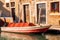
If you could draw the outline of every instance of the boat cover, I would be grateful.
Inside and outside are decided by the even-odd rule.
[[[6,26],[9,27],[24,27],[33,26],[37,26],[35,24],[31,23],[10,23]]]

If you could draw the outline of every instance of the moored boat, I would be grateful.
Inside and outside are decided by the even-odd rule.
[[[42,33],[47,31],[51,25],[46,25],[48,24],[42,25],[38,25],[31,23],[10,23],[10,25],[9,23],[7,27],[1,27],[1,31],[11,32],[24,33],[35,33],[39,32]]]

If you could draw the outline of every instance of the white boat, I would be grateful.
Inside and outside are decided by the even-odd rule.
[[[26,23],[10,23],[10,25],[9,23],[7,27],[1,27],[1,31],[9,32],[13,32],[22,33],[35,33],[40,32],[41,33],[46,32],[49,28],[50,27],[52,26],[50,25],[46,25],[48,24],[42,25],[35,25],[31,23],[30,24]]]

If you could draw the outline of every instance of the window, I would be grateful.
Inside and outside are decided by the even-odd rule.
[[[59,12],[59,2],[52,2],[51,5],[51,12]]]
[[[40,24],[46,24],[46,3],[41,3],[37,4],[37,23]]]
[[[6,3],[6,7],[9,7],[9,3]]]
[[[15,6],[15,2],[11,2],[11,7],[14,7]]]

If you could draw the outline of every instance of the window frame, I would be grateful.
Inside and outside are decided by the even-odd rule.
[[[10,4],[8,3],[6,3],[6,7],[10,7]],[[7,4],[8,4],[8,5],[7,6]]]
[[[58,10],[55,10],[55,8],[52,10],[52,6],[53,4],[52,3],[54,3],[55,6],[55,3],[59,3],[59,1],[52,2],[50,3],[50,12],[54,12],[55,13],[55,12],[58,12],[59,13],[59,9]],[[59,4],[57,4],[59,6]],[[51,4],[52,4],[52,5]],[[57,8],[58,8],[58,7]]]
[[[15,2],[10,2],[10,6],[12,7],[15,7]]]
[[[50,1],[49,3],[49,9],[50,7],[49,11],[50,9],[50,14],[48,15],[60,15],[60,5],[59,6],[59,12],[51,12],[51,5],[50,4],[53,2],[59,2],[59,5],[60,3],[60,1]]]
[[[37,6],[36,5],[41,3],[45,3],[46,5],[46,25],[48,23],[47,20],[48,17],[47,16],[48,11],[47,6],[47,1],[43,1],[39,2],[36,2],[35,5],[36,17],[36,24],[38,20],[37,19]]]

